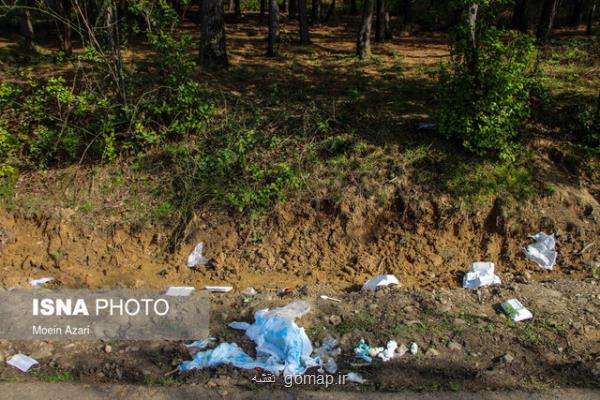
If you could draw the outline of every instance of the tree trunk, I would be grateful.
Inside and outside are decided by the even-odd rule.
[[[69,57],[72,53],[71,26],[71,15],[72,7],[71,0],[61,0],[61,16],[64,20],[62,24],[62,31],[61,50]]]
[[[307,7],[306,0],[298,0],[298,12],[299,10],[298,17],[299,22],[300,44],[302,45],[306,45],[310,44],[309,32],[308,27],[308,22]]]
[[[528,32],[528,23],[527,12],[528,0],[517,0],[513,12],[512,23],[515,28],[524,33]]]
[[[234,13],[235,13],[235,0],[229,0],[229,3],[228,8],[229,12]]]
[[[312,0],[311,20],[312,24],[316,25],[321,23],[321,0]]]
[[[370,55],[370,38],[372,21],[373,13],[373,0],[364,0],[363,14],[362,19],[361,27],[358,34],[357,43],[357,48],[356,52],[357,56],[361,59],[367,59]]]
[[[385,41],[385,7],[384,0],[376,0],[376,12],[375,35],[375,39],[374,37],[375,42],[380,42],[380,43]]]
[[[537,39],[540,44],[545,44],[549,37],[553,26],[557,11],[558,4],[559,0],[544,0],[542,10],[541,16],[537,31]]]
[[[402,7],[403,20],[404,24],[408,24],[412,22],[412,0],[403,0]]]
[[[478,55],[477,32],[477,22],[479,3],[474,3],[469,6],[467,18],[467,24],[468,30],[467,35],[467,42],[469,49],[469,55],[467,59],[467,65],[469,69],[470,74],[474,77],[478,77]]]
[[[224,25],[224,21],[223,0],[202,0],[202,6],[201,29],[200,64],[206,69],[214,71],[228,68],[229,65],[226,48],[226,41]]]
[[[586,34],[590,35],[594,34],[593,33],[593,24],[595,17],[596,10],[597,4],[597,0],[592,0],[591,3],[589,12],[588,17]]]
[[[385,14],[384,22],[385,28],[385,38],[386,40],[390,40],[393,39],[393,32],[390,21],[390,16],[389,12],[386,11]]]
[[[358,13],[357,0],[350,0],[350,13],[351,15],[355,15]]]
[[[28,51],[33,48],[34,30],[32,18],[31,13],[29,9],[26,8],[22,10],[21,15],[19,19],[19,30],[24,39],[23,42],[24,48]],[[27,2],[26,5],[31,6],[30,2]]]
[[[325,17],[325,21],[329,21],[332,16],[334,15],[336,6],[336,0],[331,0],[331,3],[329,7]]]
[[[267,0],[260,0],[260,7],[259,20],[260,22],[264,22],[265,18],[266,8],[266,4]],[[289,0],[292,1],[294,0]]]
[[[579,26],[581,24],[584,6],[584,0],[573,0],[573,6],[571,14],[568,22],[568,26],[573,27]]]
[[[288,14],[289,14],[289,1],[287,0],[283,0],[282,2],[281,13]]]
[[[239,17],[242,15],[241,8],[241,0],[234,0],[235,10],[235,16]]]
[[[288,0],[289,2],[289,10],[288,17],[292,19],[296,18],[298,14],[298,0]]]
[[[269,21],[268,42],[267,57],[274,57],[278,55],[278,51],[279,23],[278,19],[279,15],[278,2],[277,0],[269,0]]]

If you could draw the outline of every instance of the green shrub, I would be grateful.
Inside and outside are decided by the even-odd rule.
[[[440,106],[437,116],[438,130],[448,138],[459,140],[468,151],[481,155],[496,156],[505,160],[513,160],[518,126],[529,114],[529,103],[530,71],[535,52],[533,42],[529,37],[514,33],[505,33],[490,25],[487,20],[489,16],[484,13],[479,18],[477,38],[478,63],[475,73],[468,63],[470,54],[465,42],[465,26],[461,27],[457,33],[450,66],[443,66],[440,73],[438,98]]]
[[[590,106],[584,107],[583,111],[580,112],[577,119],[578,125],[575,129],[581,134],[577,145],[590,154],[600,155],[600,109],[598,105],[596,106]]]

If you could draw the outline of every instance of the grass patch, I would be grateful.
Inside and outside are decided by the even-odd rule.
[[[46,382],[56,383],[65,382],[70,382],[74,380],[74,378],[70,371],[65,371],[43,376],[42,379]]]

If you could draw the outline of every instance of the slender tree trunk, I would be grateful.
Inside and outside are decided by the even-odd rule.
[[[371,29],[373,14],[373,0],[364,0],[363,14],[362,19],[361,27],[358,34],[357,41],[357,48],[356,52],[357,56],[361,59],[367,59],[370,55],[370,41]]]
[[[470,54],[467,60],[467,64],[469,69],[470,74],[474,77],[478,77],[478,55],[477,32],[477,22],[479,3],[474,3],[469,6],[467,18],[467,24],[468,28],[467,37],[467,42],[469,49]]]
[[[408,24],[412,22],[412,0],[403,0],[402,4],[402,8],[403,20],[404,24]]]
[[[278,53],[279,25],[278,17],[279,17],[278,0],[269,0],[269,23],[268,42],[267,57],[276,57]]]
[[[336,0],[331,0],[331,2],[326,14],[325,19],[325,21],[329,21],[331,17],[335,14],[336,4]]]
[[[312,0],[311,19],[312,24],[313,24],[317,25],[321,23],[321,0]]]
[[[289,1],[287,0],[283,0],[282,2],[281,13],[288,14],[289,14]]]
[[[72,5],[71,0],[61,0],[61,15],[64,20],[62,24],[62,31],[61,50],[69,57],[72,53],[71,26],[71,19]]]
[[[573,0],[573,5],[571,14],[568,22],[568,26],[573,27],[579,26],[581,24],[584,6],[584,0]]]
[[[224,21],[223,0],[202,0],[202,6],[201,29],[200,64],[206,69],[214,71],[228,68],[229,65],[226,48],[226,41],[224,25]]]
[[[357,0],[350,0],[350,13],[351,15],[355,15],[358,13]]]
[[[595,17],[596,10],[597,4],[597,0],[592,0],[591,2],[590,9],[588,15],[586,34],[591,35],[593,34],[593,24]]]
[[[541,16],[537,31],[537,39],[540,44],[545,44],[549,37],[553,26],[557,11],[559,0],[544,0],[542,10]]]
[[[520,31],[526,33],[528,30],[529,25],[527,16],[527,12],[528,0],[517,0],[513,12],[512,22],[513,26],[517,28]]]
[[[242,15],[241,8],[241,0],[234,0],[235,10],[235,16],[239,17]]]
[[[298,0],[298,12],[299,10],[298,17],[299,22],[300,44],[302,45],[306,45],[310,44],[309,31],[308,26],[308,22],[307,7],[306,0]]]
[[[28,51],[33,48],[34,34],[34,30],[32,17],[29,9],[26,8],[21,11],[21,14],[19,20],[19,30],[24,39],[23,42],[24,48]],[[29,1],[25,3],[27,7],[31,6],[31,2]]]
[[[229,0],[229,2],[228,9],[230,13],[235,13],[235,0]]]
[[[385,41],[385,7],[384,0],[376,0],[376,15],[375,32],[375,36],[374,41],[380,43]]]
[[[385,28],[385,38],[386,40],[390,40],[393,39],[393,32],[390,21],[390,16],[389,12],[386,11],[385,14],[384,22]]]
[[[289,2],[289,10],[288,17],[291,19],[295,19],[298,15],[298,0],[288,0]]]
[[[266,6],[267,0],[260,0],[260,4],[259,21],[264,23],[266,11]],[[294,0],[290,0],[292,1]]]

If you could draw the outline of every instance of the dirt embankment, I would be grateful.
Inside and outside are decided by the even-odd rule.
[[[385,201],[363,198],[350,192],[339,202],[313,200],[311,204],[288,204],[280,207],[258,228],[242,224],[237,216],[199,212],[185,229],[183,241],[173,255],[165,251],[170,232],[166,227],[90,226],[78,212],[65,207],[34,218],[19,217],[18,213],[0,212],[0,282],[4,287],[24,286],[28,279],[51,275],[66,287],[165,287],[174,283],[201,287],[207,284],[230,284],[239,289],[249,286],[260,288],[323,284],[336,289],[351,289],[376,274],[394,273],[406,287],[456,287],[472,261],[495,261],[499,273],[506,280],[543,280],[565,278],[579,280],[590,276],[600,253],[600,208],[596,199],[586,190],[557,190],[551,196],[521,204],[506,201],[499,197],[490,205],[471,210],[458,209],[446,199],[401,192],[397,189],[389,192]],[[524,258],[521,250],[529,241],[527,236],[541,230],[556,234],[559,259],[553,272],[544,271]],[[205,242],[205,254],[213,259],[210,266],[192,270],[184,265],[187,256],[199,240]]]

